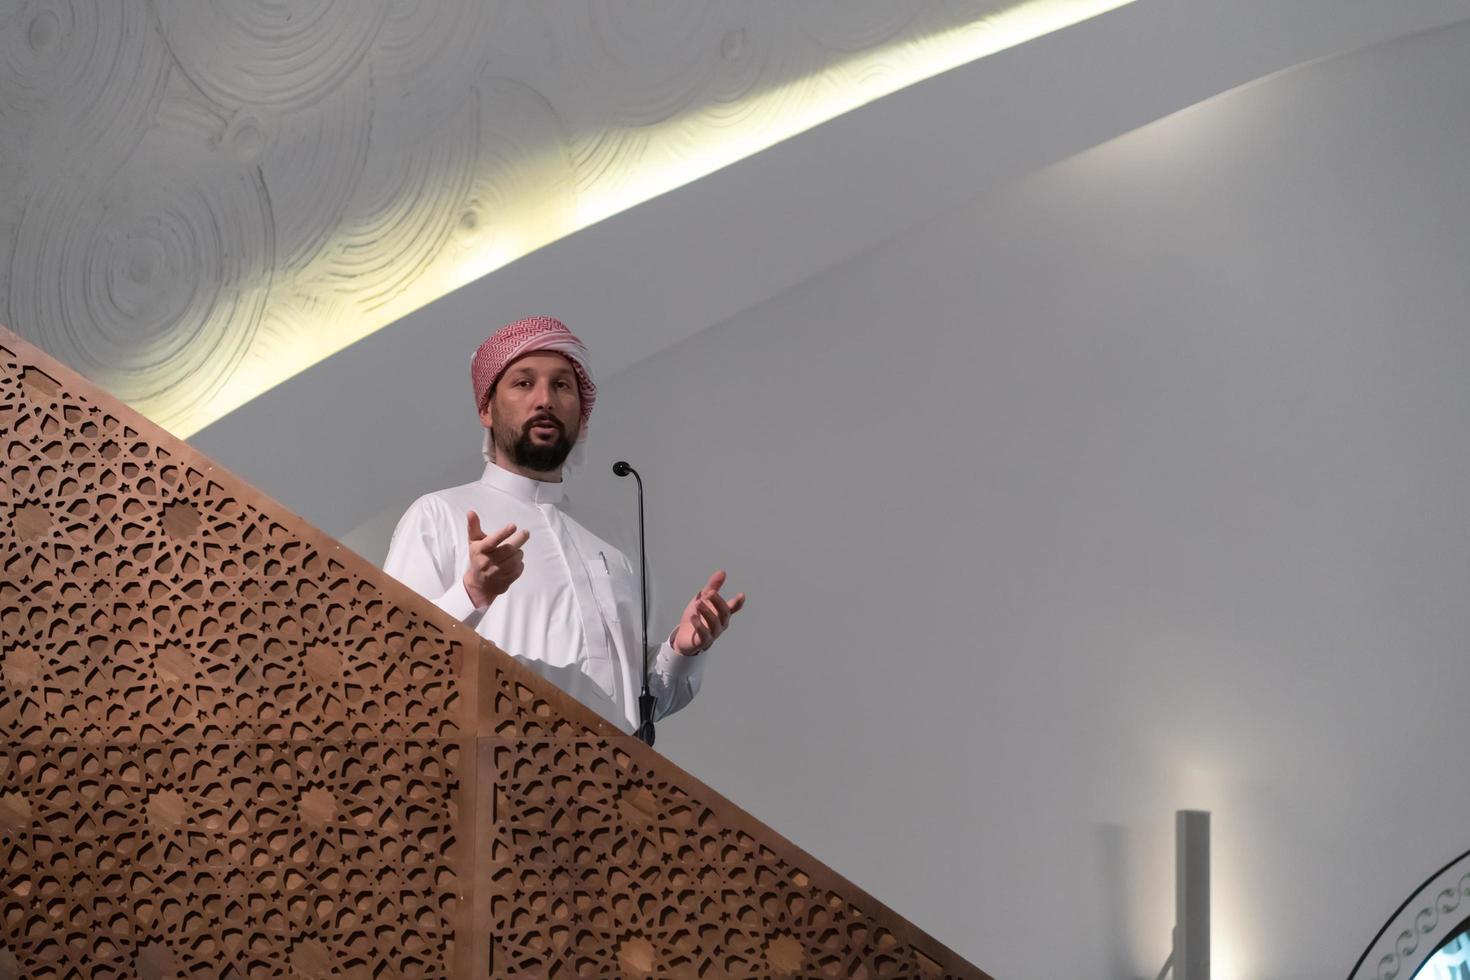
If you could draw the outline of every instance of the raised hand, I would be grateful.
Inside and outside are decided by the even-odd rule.
[[[727,602],[720,592],[726,582],[726,573],[721,570],[714,573],[706,584],[686,607],[672,637],[671,644],[678,653],[688,656],[696,655],[709,647],[728,627],[731,617],[744,606],[746,597],[743,591]]]
[[[477,607],[487,606],[497,597],[505,592],[525,569],[522,548],[529,538],[529,531],[517,530],[515,524],[508,524],[488,536],[481,528],[478,516],[473,510],[468,515],[469,565],[462,580],[467,593]]]

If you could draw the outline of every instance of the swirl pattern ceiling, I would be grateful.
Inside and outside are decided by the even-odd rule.
[[[816,0],[788,3],[652,2],[524,4],[470,0],[302,0],[0,0],[0,319],[180,435],[188,435],[281,381],[445,293],[555,240],[915,81],[1128,2],[1124,0]]]

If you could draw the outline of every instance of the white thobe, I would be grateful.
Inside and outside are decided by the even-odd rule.
[[[477,482],[428,494],[416,500],[397,524],[383,569],[628,733],[637,730],[642,668],[640,607],[637,571],[623,552],[587,529],[565,511],[563,483],[538,482],[505,470],[491,462]],[[467,514],[473,509],[487,534],[509,523],[529,532],[522,575],[487,607],[476,607],[462,583],[469,564]],[[704,657],[679,655],[667,641],[650,652],[650,693],[656,697],[655,719],[687,705],[699,688]]]

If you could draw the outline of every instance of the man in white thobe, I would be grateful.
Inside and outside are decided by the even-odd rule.
[[[477,406],[484,426],[486,469],[477,482],[428,494],[416,500],[397,525],[383,569],[629,733],[638,730],[643,661],[638,573],[623,551],[580,524],[566,509],[562,469],[584,435],[596,395],[585,347],[563,324],[549,317],[530,317],[497,330],[475,353],[471,368]],[[727,602],[721,594],[725,573],[718,570],[692,599],[667,639],[650,652],[649,689],[655,700],[654,720],[685,706],[699,689],[704,660],[702,656],[746,601],[743,592]]]

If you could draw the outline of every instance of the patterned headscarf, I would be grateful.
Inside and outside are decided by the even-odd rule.
[[[588,353],[585,346],[561,321],[545,316],[533,316],[518,320],[499,329],[482,343],[472,357],[471,370],[477,413],[482,411],[495,385],[512,362],[524,355],[538,351],[550,351],[564,355],[571,365],[578,381],[581,405],[581,434],[576,445],[579,449],[585,437],[590,416],[596,397],[596,389],[588,362]],[[493,442],[487,429],[482,453],[487,461],[493,459]]]

